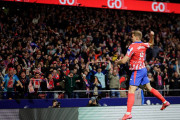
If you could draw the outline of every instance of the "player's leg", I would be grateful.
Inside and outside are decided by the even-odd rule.
[[[134,94],[137,88],[137,86],[134,86],[130,85],[129,87],[128,94],[127,107],[127,114],[130,114],[132,110],[132,107],[134,103],[135,98],[135,94]]]
[[[166,107],[170,105],[170,104],[167,100],[166,102],[165,98],[159,93],[160,92],[155,89],[151,87],[150,83],[147,83],[146,86],[147,90],[160,100],[162,101],[163,105],[161,109],[159,110],[164,110]]]
[[[122,120],[131,119],[132,117],[131,113],[135,98],[135,95],[134,94],[137,88],[137,86],[130,85],[129,87],[128,94],[127,107],[127,111],[125,115],[123,116]]]
[[[149,80],[147,76],[147,69],[145,69],[147,68],[143,69],[144,73],[144,76],[141,84],[146,86],[146,89],[156,97],[162,101],[163,105],[161,109],[162,110],[164,110],[168,105],[169,107],[170,103],[166,101],[164,97],[155,89],[151,87]]]
[[[125,115],[123,116],[122,120],[131,119],[132,117],[131,113],[135,98],[135,95],[134,94],[137,88],[138,85],[139,87],[140,81],[141,81],[139,75],[140,77],[139,71],[134,71],[131,76],[129,86],[130,84],[128,92],[127,109],[127,111]]]
[[[165,102],[165,99],[164,98],[158,91],[151,87],[149,80],[147,76],[147,69],[145,69],[145,77],[144,75],[143,80],[141,84],[144,85],[145,85],[146,89],[150,92],[155,96],[159,98],[162,102]]]
[[[138,87],[140,83],[142,78],[141,79],[141,74],[139,73],[142,73],[138,70],[139,71],[134,71],[131,76],[129,84],[130,85],[129,88],[128,93],[127,108],[127,113],[125,114],[130,114],[132,109],[132,107],[134,103],[135,95],[134,94],[137,88],[137,85]]]

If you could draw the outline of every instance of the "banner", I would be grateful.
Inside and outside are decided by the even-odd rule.
[[[51,4],[64,5],[71,6],[88,7],[101,8],[118,9],[127,10],[142,11],[155,12],[172,13],[180,14],[180,4],[177,3],[161,2],[148,1],[142,0],[4,0],[6,1],[23,2],[38,3],[47,4]]]
[[[7,109],[28,108],[49,108],[47,107],[52,106],[52,103],[53,99],[30,99],[12,100],[11,100],[4,99],[0,100],[0,109]],[[74,98],[70,99],[57,99],[61,104],[61,108],[68,107],[85,107],[87,106],[90,99],[91,98],[82,98],[76,99],[78,98]],[[99,104],[102,106],[106,105],[109,106],[123,106],[127,105],[127,98],[101,98],[103,99],[99,100]],[[153,105],[158,104],[162,104],[162,102],[158,99],[155,97],[145,97],[144,100],[144,104]],[[178,97],[166,97],[164,98],[172,104],[180,104],[180,96],[176,96]]]

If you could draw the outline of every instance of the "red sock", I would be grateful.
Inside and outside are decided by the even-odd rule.
[[[131,112],[133,104],[134,104],[135,97],[134,93],[128,93],[127,107],[127,112]]]
[[[165,99],[156,89],[152,88],[150,92],[156,97],[162,101],[164,103],[166,100]]]

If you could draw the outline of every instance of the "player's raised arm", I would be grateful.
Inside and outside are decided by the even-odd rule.
[[[154,32],[152,30],[150,33],[150,38],[149,42],[150,46],[153,46],[154,44]]]

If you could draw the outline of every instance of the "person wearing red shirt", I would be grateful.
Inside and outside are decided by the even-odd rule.
[[[48,77],[48,79],[45,78],[47,84],[47,88],[49,91],[53,91],[55,86],[54,85],[54,79],[57,79],[52,77],[54,76],[51,74],[49,74]],[[54,93],[50,92],[48,93],[47,94],[47,98],[54,98],[54,95],[53,97]]]
[[[59,73],[58,75],[57,70],[53,70],[53,71],[52,75],[53,79],[59,79]]]
[[[67,69],[66,64],[62,64],[62,72],[65,73],[63,74],[67,76],[70,72],[70,71],[71,70]]]
[[[38,93],[36,92],[39,90],[41,83],[42,79],[39,72],[36,72],[34,78],[32,78],[30,79],[29,88],[29,92],[32,94],[29,96],[34,98],[35,96],[37,98]]]
[[[149,43],[145,43],[141,42],[142,36],[142,32],[138,31],[133,31],[132,34],[132,39],[133,43],[129,46],[126,56],[123,59],[116,61],[120,64],[125,64],[129,59],[130,61],[130,65],[129,69],[133,72],[132,73],[129,84],[130,84],[128,92],[127,109],[127,113],[123,116],[122,120],[131,119],[132,117],[131,112],[133,104],[134,104],[135,96],[134,94],[136,90],[139,85],[145,85],[148,91],[149,91],[155,96],[162,101],[163,104],[161,110],[163,110],[168,106],[171,104],[167,101],[165,99],[157,90],[151,87],[149,80],[147,76],[147,69],[146,69],[144,61],[145,61],[146,49],[153,45],[154,43],[154,33],[152,30],[150,33],[150,39]]]
[[[120,85],[120,90],[126,90],[126,82],[127,78],[126,75],[124,75],[119,79]],[[126,91],[120,91],[120,96],[123,97],[127,97]]]

